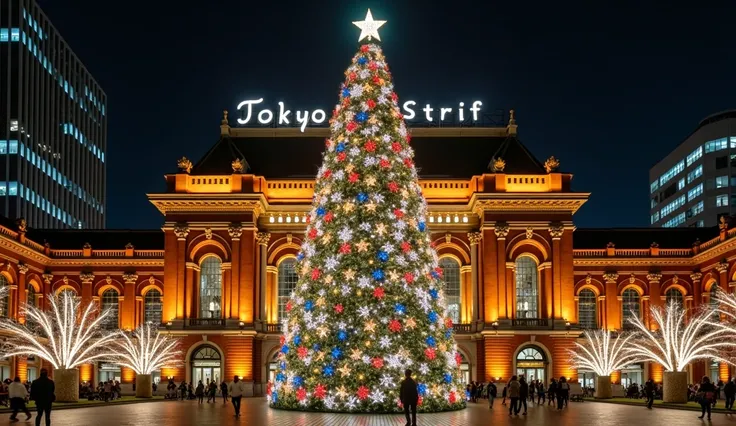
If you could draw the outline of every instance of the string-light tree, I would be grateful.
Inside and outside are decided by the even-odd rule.
[[[361,46],[348,69],[331,122],[331,131],[315,183],[313,207],[307,221],[306,236],[298,258],[299,279],[294,293],[286,306],[287,313],[275,381],[268,393],[270,406],[291,409],[362,412],[394,412],[400,410],[399,386],[407,367],[413,370],[420,397],[418,409],[424,411],[459,409],[465,406],[464,391],[459,378],[460,357],[453,338],[453,324],[448,314],[444,297],[442,275],[426,223],[427,207],[419,185],[409,133],[400,110],[386,61],[380,47],[370,42]],[[379,23],[369,17],[359,25],[364,31],[361,36],[377,38],[375,31]]]
[[[94,304],[90,303],[82,307],[80,301],[70,292],[62,292],[59,296],[48,295],[50,310],[44,310],[28,304],[24,307],[26,324],[21,324],[9,319],[0,321],[0,330],[7,332],[10,336],[3,346],[3,357],[30,355],[43,359],[53,365],[57,391],[57,401],[78,401],[78,366],[109,358],[114,355],[113,344],[120,332],[105,331],[102,327],[109,315],[109,311],[98,312]]]
[[[664,402],[686,402],[687,376],[684,372],[688,364],[694,361],[704,359],[722,359],[719,354],[723,349],[736,347],[736,342],[731,339],[725,339],[729,334],[729,329],[716,326],[713,321],[713,309],[687,311],[678,303],[668,303],[665,308],[651,307],[650,315],[657,327],[656,331],[650,330],[637,315],[630,320],[638,331],[638,338],[631,340],[628,351],[634,356],[642,360],[659,363],[664,367]],[[668,379],[673,382],[668,390]],[[667,373],[682,373],[677,375]]]
[[[596,375],[596,398],[608,398],[612,396],[610,377],[613,372],[620,370],[633,362],[637,362],[637,357],[627,349],[629,341],[634,338],[634,334],[624,333],[614,336],[607,330],[585,330],[583,343],[575,341],[576,349],[569,351],[572,366],[579,370],[592,370]]]
[[[136,373],[136,397],[152,397],[151,376],[153,372],[159,370],[163,367],[171,367],[180,363],[181,353],[178,347],[181,340],[161,333],[155,324],[147,323],[140,326],[129,335],[123,332],[113,346],[117,354],[111,361],[131,369]]]

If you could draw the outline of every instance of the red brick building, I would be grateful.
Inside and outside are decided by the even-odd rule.
[[[736,233],[725,220],[719,228],[662,229],[575,229],[574,215],[590,194],[571,190],[572,175],[559,171],[559,163],[552,157],[542,164],[520,143],[513,116],[507,126],[487,128],[416,128],[412,138],[425,196],[429,204],[430,224],[447,284],[445,294],[456,322],[456,339],[465,361],[466,380],[506,379],[520,370],[533,378],[568,377],[592,380],[591,372],[573,372],[566,353],[583,328],[623,329],[629,315],[639,315],[649,322],[648,308],[679,300],[689,307],[710,302],[715,287],[730,291],[736,272]],[[1,314],[23,320],[18,308],[26,301],[44,306],[44,294],[73,291],[85,302],[94,302],[115,312],[110,326],[130,330],[145,321],[160,323],[163,331],[183,337],[184,362],[180,368],[162,370],[159,376],[190,381],[242,376],[255,395],[263,394],[272,370],[286,301],[296,282],[295,262],[310,207],[315,175],[328,129],[231,128],[225,118],[220,127],[220,139],[197,164],[181,159],[178,173],[166,174],[164,192],[147,195],[163,217],[162,230],[149,231],[28,230],[22,222],[0,225],[0,284],[11,287],[7,300],[0,302]],[[33,378],[44,361],[17,358],[0,361],[0,379],[15,375]],[[116,376],[130,383],[135,374],[111,364],[84,365],[79,378],[96,381]],[[645,363],[633,365],[614,376],[614,382],[641,382],[649,376],[661,382],[662,366]],[[730,373],[726,366],[703,361],[690,366],[691,378],[707,374],[724,378]]]

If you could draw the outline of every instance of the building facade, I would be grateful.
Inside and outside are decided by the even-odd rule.
[[[702,120],[694,132],[690,135],[674,150],[650,170],[650,222],[652,227],[712,227],[717,225],[721,216],[730,216],[736,213],[736,193],[732,189],[736,184],[736,111],[731,110],[712,115]]]
[[[568,354],[584,328],[627,329],[627,319],[635,315],[650,323],[649,308],[677,302],[690,308],[710,302],[717,287],[731,292],[736,284],[736,232],[725,219],[715,228],[576,229],[572,218],[590,194],[571,190],[572,174],[561,172],[554,157],[541,164],[518,140],[513,115],[508,125],[496,128],[417,128],[412,131],[420,182],[429,205],[429,225],[444,273],[446,298],[452,315],[465,381],[507,380],[513,373],[541,379],[564,376],[590,384],[593,373],[573,370]],[[317,170],[327,129],[265,129],[231,128],[225,118],[219,140],[196,165],[183,158],[176,173],[167,174],[165,191],[147,196],[164,217],[162,231],[33,230],[22,221],[0,225],[0,285],[10,286],[8,299],[0,301],[0,314],[24,321],[20,308],[25,302],[45,306],[44,296],[72,290],[85,303],[95,303],[114,312],[109,326],[127,330],[149,321],[160,325],[163,332],[182,338],[182,364],[157,372],[158,378],[191,381],[243,377],[251,395],[263,395],[268,381],[273,378],[285,307],[297,280],[296,261],[311,204],[314,180],[299,177]],[[663,373],[660,364],[634,363],[613,376],[614,383],[641,383],[649,377],[660,383]],[[125,383],[132,383],[135,374],[114,364],[83,365],[80,376],[83,381],[118,377]],[[20,357],[0,361],[0,379],[16,375],[33,378],[45,361]],[[705,374],[724,379],[731,373],[726,365],[709,361],[693,363],[688,370],[692,381]]]
[[[0,214],[10,218],[23,217],[32,226],[42,228],[104,228],[107,126],[106,95],[38,6],[34,0],[0,0],[0,120]]]

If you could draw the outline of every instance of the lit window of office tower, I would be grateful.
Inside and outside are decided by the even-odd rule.
[[[654,227],[712,227],[717,225],[722,216],[733,216],[736,212],[736,133],[736,110],[730,110],[711,115],[703,119],[695,130],[677,147],[651,169],[649,174],[650,210],[650,224]]]
[[[25,218],[29,226],[40,228],[104,228],[106,169],[107,98],[103,91],[39,7],[33,0],[0,0],[0,214],[10,218]]]

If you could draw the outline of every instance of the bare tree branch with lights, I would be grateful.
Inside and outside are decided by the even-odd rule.
[[[609,376],[614,372],[622,369],[633,362],[639,361],[639,356],[628,350],[631,340],[635,338],[635,334],[631,333],[626,334],[622,334],[617,337],[613,336],[611,332],[607,330],[584,331],[584,343],[575,342],[576,350],[569,351],[570,353],[572,364],[577,370],[592,370],[597,376]]]
[[[181,353],[178,347],[181,340],[160,333],[156,325],[148,323],[140,326],[130,336],[126,333],[122,333],[120,338],[114,345],[117,355],[113,358],[114,362],[131,369],[140,375],[149,375],[163,367],[171,367],[181,363]]]
[[[638,338],[630,340],[628,352],[639,359],[658,363],[662,365],[666,371],[679,372],[684,371],[688,364],[694,361],[702,359],[711,359],[724,360],[721,355],[723,348],[736,348],[736,342],[732,339],[726,339],[733,331],[725,327],[717,326],[717,321],[713,321],[713,309],[697,310],[691,310],[691,317],[686,321],[686,311],[679,303],[670,303],[663,309],[652,307],[651,312],[652,318],[658,326],[658,331],[650,331],[637,316],[629,321],[638,329]]]
[[[5,343],[2,353],[3,357],[30,355],[39,357],[50,362],[54,369],[73,369],[80,365],[111,358],[114,354],[111,349],[113,343],[119,336],[120,332],[105,332],[102,327],[110,311],[104,311],[95,317],[96,307],[91,302],[82,310],[81,303],[72,295],[63,291],[58,298],[48,295],[51,310],[45,311],[33,306],[27,305],[24,309],[27,320],[26,324],[20,324],[11,319],[0,320],[0,330],[8,332],[11,336]]]

